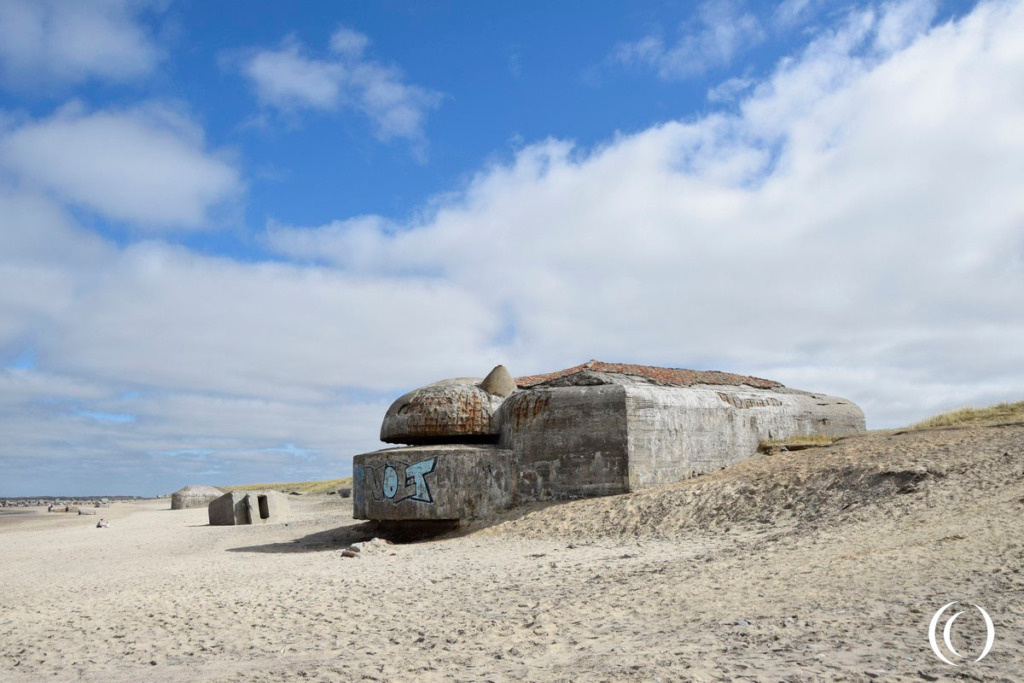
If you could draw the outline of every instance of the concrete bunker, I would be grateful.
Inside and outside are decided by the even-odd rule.
[[[212,501],[223,495],[224,492],[217,488],[208,486],[189,485],[172,494],[171,499],[171,509],[176,510],[200,507],[206,507]]]
[[[498,366],[484,380],[463,378],[438,382],[400,397],[387,412],[381,431],[382,440],[412,445],[356,455],[353,467],[353,517],[383,521],[448,520],[485,517],[512,506],[534,501],[618,494],[670,483],[735,464],[753,455],[761,441],[814,435],[843,436],[865,431],[863,411],[846,399],[792,389],[770,380],[715,371],[700,371],[592,361],[556,372],[513,379],[504,366]]]
[[[287,521],[289,510],[288,497],[279,492],[270,490],[258,491],[234,491],[226,493],[208,504],[209,525],[253,525],[282,522]]]

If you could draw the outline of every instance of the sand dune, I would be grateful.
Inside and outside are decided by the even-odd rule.
[[[292,498],[294,520],[287,526],[209,528],[204,510],[170,511],[167,501],[114,505],[109,509],[110,529],[95,529],[95,519],[39,514],[0,518],[5,580],[0,588],[0,680],[23,680],[465,680],[918,680],[959,675],[980,681],[1024,679],[1024,425],[1001,427],[935,430],[843,440],[833,447],[770,455],[706,477],[638,494],[533,507],[428,543],[368,547],[360,559],[342,558],[341,549],[372,534],[371,526],[352,522],[347,500],[324,496]],[[937,661],[927,643],[928,620],[938,607],[954,599],[976,602],[991,612],[997,635],[991,654],[977,665],[953,669]],[[966,652],[977,646],[977,633],[966,614],[955,643]]]

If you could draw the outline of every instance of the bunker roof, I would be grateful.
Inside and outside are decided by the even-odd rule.
[[[723,385],[745,385],[766,389],[784,387],[781,383],[761,378],[718,371],[704,371],[620,363],[605,363],[594,359],[582,364],[554,372],[516,378],[516,383],[519,388],[529,388],[552,380],[564,378],[577,373],[588,371],[638,376],[662,384],[678,386],[691,386],[700,384]]]

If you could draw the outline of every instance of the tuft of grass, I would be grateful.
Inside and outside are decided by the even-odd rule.
[[[947,426],[995,424],[1024,421],[1024,400],[1014,403],[1003,403],[983,408],[977,408],[965,407],[937,415],[910,426],[911,429],[922,429]]]
[[[268,489],[287,493],[294,491],[310,494],[324,494],[342,487],[352,487],[352,478],[344,478],[320,481],[246,484],[242,485],[222,486],[217,488],[226,491],[247,491]]]
[[[837,441],[840,437],[833,437],[816,434],[814,435],[804,435],[783,439],[761,440],[759,447],[760,450],[768,450],[779,447],[805,447],[828,446]]]

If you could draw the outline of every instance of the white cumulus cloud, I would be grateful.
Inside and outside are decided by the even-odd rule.
[[[212,211],[237,197],[243,188],[239,172],[226,156],[206,149],[201,130],[186,117],[166,106],[154,105],[128,110],[87,111],[73,103],[45,119],[25,122],[0,133],[0,166],[18,177],[22,183],[48,191],[67,202],[95,212],[112,220],[128,222],[143,229],[202,228],[210,224]]]
[[[900,424],[951,405],[1020,398],[1024,326],[1014,312],[1024,304],[1024,195],[1020,194],[1024,91],[1007,85],[1024,80],[1024,7],[1016,3],[987,3],[962,20],[923,32],[919,23],[905,21],[905,4],[852,13],[843,26],[826,32],[741,99],[738,113],[667,123],[588,152],[561,140],[536,144],[521,151],[512,163],[484,169],[460,197],[446,201],[433,215],[400,229],[368,217],[290,233],[276,227],[269,238],[284,252],[319,256],[363,273],[399,277],[406,272],[436,272],[506,315],[514,334],[506,347],[510,366],[519,371],[545,370],[595,357],[757,372],[805,387],[845,394],[863,404],[872,424]],[[892,25],[917,26],[915,37],[891,41]]]
[[[763,40],[766,35],[760,21],[736,2],[726,0],[700,3],[693,19],[680,26],[678,38],[673,42],[667,42],[660,35],[651,34],[632,42],[620,43],[613,52],[612,59],[618,63],[652,69],[661,78],[668,80],[687,78],[701,74],[710,69],[727,65],[740,53]]]
[[[424,126],[427,113],[440,105],[441,95],[429,89],[407,83],[399,67],[378,62],[363,56],[370,39],[363,34],[342,26],[330,37],[330,53],[322,57],[309,56],[306,48],[291,36],[279,48],[259,50],[249,53],[241,60],[241,70],[251,83],[261,103],[281,111],[292,112],[308,109],[331,112],[349,109],[360,112],[369,119],[378,138],[383,141],[399,138],[421,143],[425,139]]]
[[[119,81],[133,80],[151,73],[159,62],[160,51],[141,22],[139,16],[142,3],[125,0],[93,0],[89,2],[70,0],[0,0],[0,74],[6,83],[24,88],[68,83],[72,84],[92,79]]]

